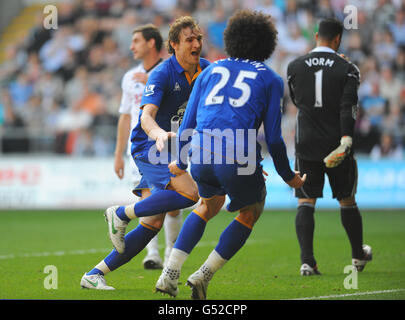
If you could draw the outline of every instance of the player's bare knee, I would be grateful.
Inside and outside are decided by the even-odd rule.
[[[213,218],[221,209],[225,201],[225,197],[223,196],[214,196],[214,197],[210,199],[206,199],[202,198],[200,202],[195,209],[202,218],[207,221]]]
[[[140,221],[148,226],[157,230],[159,230],[162,228],[164,220],[165,214],[164,214],[153,215],[155,216],[142,217],[140,220]]]
[[[175,191],[187,198],[193,201],[197,202],[199,201],[198,188],[196,184],[192,178],[187,173],[180,176],[172,177],[170,183],[167,188]]]
[[[253,227],[258,220],[261,215],[262,211],[263,212],[264,202],[265,201],[251,205],[241,209],[239,214],[236,219],[240,222],[251,228],[253,228]]]
[[[151,191],[148,189],[142,189],[141,192],[141,200],[143,200],[150,196],[151,195]]]
[[[177,217],[180,213],[180,210],[177,210],[173,211],[167,212],[167,214],[173,217]]]
[[[301,205],[305,204],[309,204],[313,206],[315,206],[316,202],[316,198],[302,198],[298,199],[298,204]]]
[[[203,198],[202,200],[197,206],[195,209],[195,212],[202,218],[206,221],[210,220],[214,216],[213,214],[213,210],[209,208],[209,207]]]

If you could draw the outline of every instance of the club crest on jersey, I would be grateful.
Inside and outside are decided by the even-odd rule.
[[[178,82],[177,83],[176,81],[175,86],[173,91],[181,91],[181,88]]]
[[[154,94],[154,91],[155,85],[148,85],[147,87],[146,85],[144,92],[144,96],[149,96]]]
[[[177,132],[178,129],[182,121],[186,108],[188,101],[187,99],[179,108],[178,107],[177,114],[172,117],[171,120],[171,131],[176,132]]]

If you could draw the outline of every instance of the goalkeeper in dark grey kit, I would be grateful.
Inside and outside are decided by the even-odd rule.
[[[333,195],[339,201],[341,213],[341,220],[350,241],[352,252],[352,264],[359,271],[363,270],[367,262],[372,259],[371,247],[363,244],[363,237],[362,218],[356,203],[355,196],[358,180],[357,163],[352,150],[352,140],[356,116],[358,99],[357,91],[360,81],[360,73],[358,68],[352,63],[336,53],[340,45],[343,30],[343,26],[337,19],[326,19],[320,22],[319,29],[316,35],[316,48],[307,54],[296,59],[289,64],[287,72],[287,77],[291,98],[298,109],[296,128],[295,145],[296,159],[295,164],[296,170],[307,174],[307,180],[301,189],[295,189],[295,195],[298,199],[298,206],[295,224],[297,236],[301,251],[301,275],[320,275],[313,251],[313,240],[315,223],[314,216],[316,200],[323,196],[325,173],[328,177]]]

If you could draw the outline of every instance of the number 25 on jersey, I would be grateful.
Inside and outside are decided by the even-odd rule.
[[[248,83],[244,82],[245,79],[255,79],[258,73],[256,72],[241,70],[236,78],[235,82],[232,86],[242,91],[241,97],[229,97],[228,100],[229,104],[234,107],[241,107],[246,104],[250,97],[251,93],[251,89]],[[218,95],[219,91],[227,85],[230,77],[230,72],[227,68],[218,66],[212,69],[212,74],[216,73],[220,75],[220,79],[218,83],[214,86],[207,96],[205,101],[205,105],[222,104],[224,101],[224,95]]]

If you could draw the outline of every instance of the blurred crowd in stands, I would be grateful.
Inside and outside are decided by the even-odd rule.
[[[166,40],[170,23],[178,16],[191,15],[198,20],[203,30],[204,40],[202,56],[212,61],[225,57],[223,39],[223,33],[228,19],[237,9],[248,8],[264,11],[272,16],[279,32],[278,46],[274,54],[266,63],[285,78],[287,64],[293,59],[309,51],[315,46],[314,36],[320,19],[334,16],[343,21],[345,17],[344,6],[353,5],[357,10],[358,29],[345,30],[340,50],[352,61],[357,64],[361,72],[361,84],[359,90],[359,107],[355,135],[355,149],[357,154],[370,156],[374,159],[387,158],[402,159],[405,140],[405,0],[371,0],[225,0],[63,0],[58,3],[58,29],[49,31],[43,27],[44,13],[38,15],[36,24],[25,38],[15,39],[15,43],[7,48],[7,59],[0,67],[0,153],[16,153],[67,154],[85,156],[109,156],[113,154],[121,93],[121,80],[124,73],[136,64],[129,49],[133,28],[140,24],[153,23],[158,26]],[[296,117],[296,109],[289,98],[286,90],[282,128],[289,155],[294,156],[294,128]],[[161,52],[164,58],[168,57],[167,52]]]

